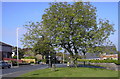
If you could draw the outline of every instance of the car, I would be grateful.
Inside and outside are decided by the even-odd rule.
[[[0,68],[4,69],[5,68],[11,68],[11,65],[6,62],[2,61],[1,63],[0,61]]]

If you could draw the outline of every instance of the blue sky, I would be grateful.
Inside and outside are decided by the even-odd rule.
[[[2,41],[11,45],[16,46],[16,29],[17,27],[21,28],[19,30],[19,39],[20,39],[22,35],[24,32],[23,25],[27,24],[25,23],[29,21],[35,21],[33,22],[40,21],[41,19],[43,13],[44,15],[44,10],[49,7],[49,3],[47,2],[2,2],[2,40],[0,40],[1,41]],[[98,18],[101,18],[110,20],[110,23],[116,24],[115,25],[114,27],[116,31],[114,35],[110,36],[110,40],[117,46],[118,46],[118,3],[116,2],[93,2],[92,4],[97,8],[97,12]],[[19,47],[22,47],[21,42],[20,44],[20,40],[19,42]],[[0,29],[1,31],[1,27]]]

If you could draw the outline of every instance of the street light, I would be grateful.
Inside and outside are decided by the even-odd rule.
[[[49,54],[49,67],[51,67],[50,57],[51,57]]]
[[[49,52],[49,57],[48,55],[49,59],[49,67],[51,63],[50,60],[50,56],[51,58],[50,54],[50,50]]]
[[[17,30],[17,65],[19,68],[19,57],[18,46],[18,32],[19,28],[17,28],[16,32]]]
[[[71,62],[71,58],[69,56],[69,62]]]
[[[64,63],[64,51],[63,53],[63,65]]]

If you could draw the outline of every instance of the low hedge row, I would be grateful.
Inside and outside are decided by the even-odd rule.
[[[94,60],[82,59],[78,59],[79,62],[83,62],[86,61],[84,62],[96,63],[111,63],[120,64],[120,62],[117,60],[109,60],[111,59],[107,60],[109,59],[103,60]]]

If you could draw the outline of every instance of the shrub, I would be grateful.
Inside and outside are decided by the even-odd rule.
[[[67,63],[67,60],[65,60],[64,63]]]
[[[38,60],[38,62],[41,62],[43,60]]]
[[[34,64],[33,60],[32,62],[31,60],[30,64]]]
[[[24,57],[24,59],[37,59],[35,57],[31,56],[29,57]]]
[[[17,56],[14,56],[11,58],[16,59],[17,59]]]
[[[94,60],[82,59],[78,59],[79,62],[84,62],[85,60],[85,62],[98,63],[111,63],[120,64],[120,62],[117,60],[105,59],[107,60]]]
[[[26,61],[22,61],[22,63],[28,63]]]
[[[46,64],[46,59],[42,59],[41,62],[45,62]]]
[[[17,61],[12,61],[14,60],[11,61],[13,66],[16,66],[17,65]]]

